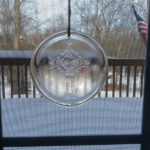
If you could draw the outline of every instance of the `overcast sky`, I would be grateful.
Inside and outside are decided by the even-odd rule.
[[[65,8],[67,8],[67,0],[38,0],[39,4],[39,6],[38,11],[40,20],[42,20],[42,21],[49,18],[54,17],[59,14],[62,14]]]

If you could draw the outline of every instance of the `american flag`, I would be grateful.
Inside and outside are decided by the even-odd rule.
[[[147,41],[147,36],[148,30],[148,26],[143,19],[143,18],[138,15],[136,11],[134,6],[132,6],[134,13],[135,16],[138,24],[138,29],[141,37],[146,47]]]

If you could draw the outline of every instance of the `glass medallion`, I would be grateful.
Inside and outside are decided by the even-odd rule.
[[[50,100],[61,105],[72,106],[80,104],[88,100],[94,96],[102,87],[107,76],[108,66],[107,59],[101,46],[93,39],[85,34],[80,32],[72,31],[70,36],[68,39],[67,31],[64,31],[54,34],[47,38],[41,43],[39,45],[36,49],[32,57],[30,67],[32,77],[35,85],[42,94],[43,95]]]

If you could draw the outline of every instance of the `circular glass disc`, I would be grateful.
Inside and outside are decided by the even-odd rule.
[[[46,39],[37,47],[33,56],[32,57],[30,67],[32,77],[35,85],[42,94],[43,95],[50,100],[61,105],[72,106],[80,104],[88,100],[94,96],[98,92],[102,86],[107,76],[108,66],[107,59],[102,48],[95,40],[88,36],[82,33],[74,31],[71,31],[71,35],[68,39],[67,32],[68,31],[65,31],[54,34]]]

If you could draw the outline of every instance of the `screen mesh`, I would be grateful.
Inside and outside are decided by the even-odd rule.
[[[22,137],[31,136],[61,136],[84,135],[112,135],[135,134],[141,134],[142,109],[142,99],[138,98],[102,98],[100,99],[93,99],[86,103],[82,105],[75,107],[65,107],[57,105],[45,99],[24,99],[2,100],[2,110],[3,132],[3,137],[11,137],[24,136]]]

